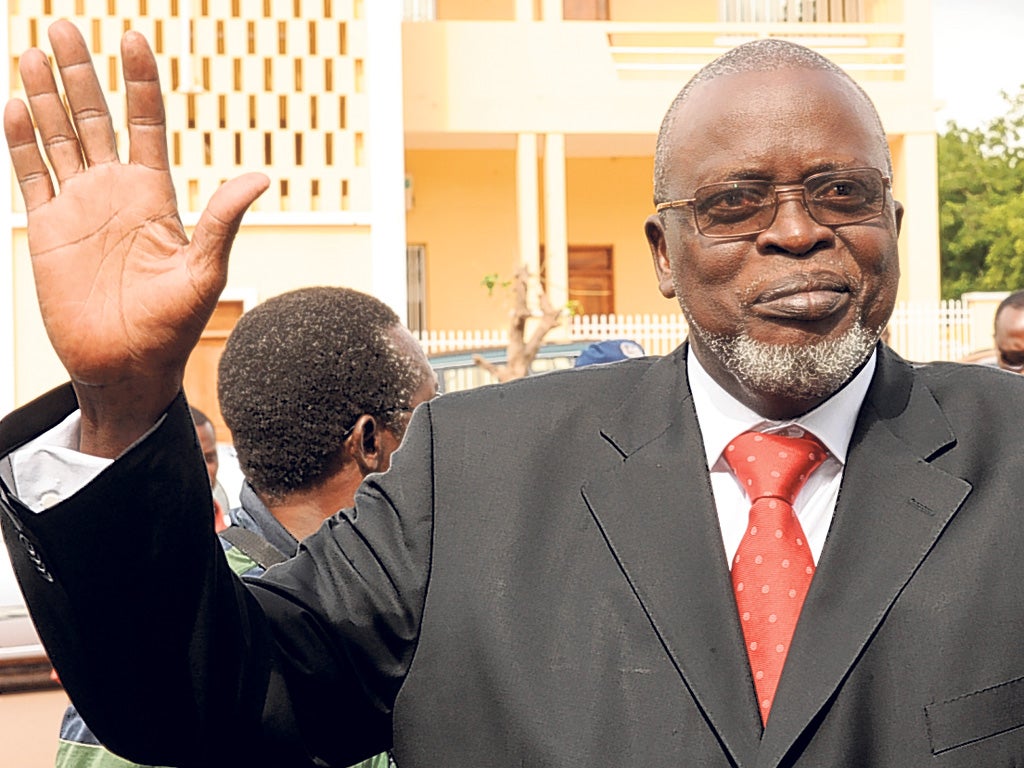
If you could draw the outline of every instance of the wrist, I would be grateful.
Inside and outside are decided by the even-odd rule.
[[[81,413],[80,452],[112,459],[116,458],[152,428],[165,412],[181,390],[182,375],[154,377],[99,385],[73,382]]]

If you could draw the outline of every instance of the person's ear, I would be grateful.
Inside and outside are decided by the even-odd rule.
[[[904,206],[900,201],[894,200],[894,208],[896,232],[898,236],[901,230],[902,221],[904,214]]]
[[[662,295],[667,298],[672,298],[676,296],[672,277],[671,266],[667,251],[667,240],[661,216],[656,213],[647,218],[645,225],[645,233],[651,252],[654,267],[658,280],[659,289]]]
[[[384,447],[382,441],[382,434],[383,426],[379,420],[368,414],[363,414],[357,421],[351,433],[346,441],[346,451],[359,468],[360,474],[364,477],[370,473],[380,471],[384,457]]]

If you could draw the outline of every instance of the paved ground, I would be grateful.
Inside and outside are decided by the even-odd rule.
[[[39,692],[7,694],[0,694],[0,766],[7,768],[52,768],[55,758],[60,721],[67,704],[67,697],[61,689]]]

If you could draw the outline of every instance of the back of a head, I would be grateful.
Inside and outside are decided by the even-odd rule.
[[[300,289],[271,298],[243,315],[230,335],[219,365],[218,392],[222,412],[232,437],[242,471],[257,492],[275,497],[316,486],[337,467],[345,434],[362,413],[376,415],[389,427],[389,419],[406,407],[425,376],[423,364],[396,348],[393,336],[401,321],[389,307],[371,296],[343,287],[315,287]]]
[[[873,116],[879,141],[885,148],[885,157],[890,158],[884,129],[876,108],[862,87],[846,72],[833,61],[811,49],[791,41],[775,38],[763,38],[744,43],[726,52],[703,67],[681,89],[666,112],[657,138],[654,171],[654,203],[665,202],[668,170],[670,166],[669,157],[672,150],[672,134],[680,108],[698,86],[728,75],[751,72],[761,72],[788,69],[807,69],[833,73],[863,98],[866,107]],[[888,171],[891,176],[891,158]]]

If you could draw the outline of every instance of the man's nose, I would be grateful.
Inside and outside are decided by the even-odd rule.
[[[773,222],[758,238],[762,247],[774,249],[798,255],[804,255],[824,245],[831,245],[834,241],[834,229],[816,222],[805,205],[803,186],[776,187],[777,209]]]

